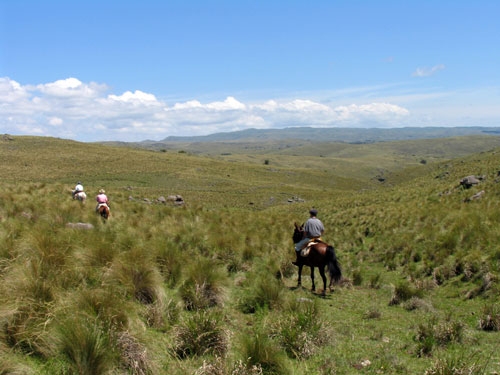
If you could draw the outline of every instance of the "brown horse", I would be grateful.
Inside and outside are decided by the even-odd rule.
[[[298,275],[298,286],[301,286],[301,276],[303,265],[311,267],[312,291],[315,291],[314,272],[314,267],[318,268],[323,281],[324,286],[322,295],[326,295],[326,282],[325,267],[328,267],[330,278],[329,288],[331,292],[333,282],[339,282],[342,276],[341,269],[335,253],[334,247],[327,244],[327,243],[320,241],[310,246],[310,251],[306,257],[297,254],[296,264],[299,268]],[[303,226],[298,226],[296,222],[293,237],[293,242],[296,243],[303,239],[305,234]]]
[[[98,207],[97,211],[100,216],[105,219],[108,219],[110,214],[110,210],[108,206],[109,205],[104,204],[100,204]]]

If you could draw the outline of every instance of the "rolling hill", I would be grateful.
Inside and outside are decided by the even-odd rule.
[[[398,140],[360,144],[294,141],[278,148],[281,141],[193,143],[193,148],[158,149],[129,145],[91,144],[46,137],[5,137],[0,140],[0,374],[196,374],[201,375],[312,374],[493,374],[500,368],[499,343],[500,217],[500,148],[498,136],[485,134],[426,139]],[[291,236],[294,222],[304,221],[313,205],[327,228],[323,239],[334,246],[343,271],[343,280],[324,296],[310,291],[310,278],[303,274],[303,287],[297,287],[297,269],[289,263],[295,258]],[[111,200],[111,218],[106,222],[95,215],[92,197],[103,186]],[[81,179],[91,200],[83,205],[71,199],[70,189]],[[157,197],[180,193],[187,203],[181,206],[160,202]],[[478,176],[478,184],[467,189],[458,182],[468,175]],[[70,224],[87,223],[86,229]]]

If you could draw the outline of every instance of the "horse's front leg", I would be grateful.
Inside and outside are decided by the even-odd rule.
[[[314,273],[314,267],[311,267],[311,273],[312,287],[312,291],[315,291]]]
[[[298,282],[297,286],[300,287],[301,285],[301,275],[303,266],[304,265],[300,264],[298,266],[299,270],[298,268]]]

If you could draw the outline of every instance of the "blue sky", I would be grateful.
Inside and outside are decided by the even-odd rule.
[[[328,127],[486,126],[500,126],[500,0],[453,1],[324,0],[160,1],[147,0],[135,1],[65,1],[5,0],[0,3],[0,133],[53,136],[84,141],[162,139],[170,135],[199,135],[253,128],[281,128],[299,126]]]

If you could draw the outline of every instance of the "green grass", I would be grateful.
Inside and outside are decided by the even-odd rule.
[[[324,144],[315,149],[294,146],[271,155],[269,151],[218,156],[113,147],[48,138],[14,137],[14,141],[0,141],[0,373],[47,374],[307,374],[416,374],[492,374],[500,368],[499,343],[500,217],[499,152],[490,148],[490,138],[456,139],[436,143],[423,141],[341,146]],[[303,275],[303,287],[298,288],[292,241],[293,223],[305,221],[309,207],[317,207],[327,230],[323,238],[334,245],[345,277],[332,294],[312,293],[307,269]],[[111,199],[111,218],[105,223],[94,213],[93,193],[103,186]],[[71,199],[70,191],[78,179],[83,181],[90,199],[84,206]],[[486,176],[477,188],[463,189],[458,180],[472,174]],[[157,197],[180,193],[187,203],[181,206],[156,202]],[[90,223],[93,229],[69,228],[67,223]],[[480,200],[466,201],[480,190],[486,191]],[[381,169],[386,180],[382,183],[373,176]],[[467,142],[485,151],[472,154]],[[443,153],[435,148],[443,143]]]

